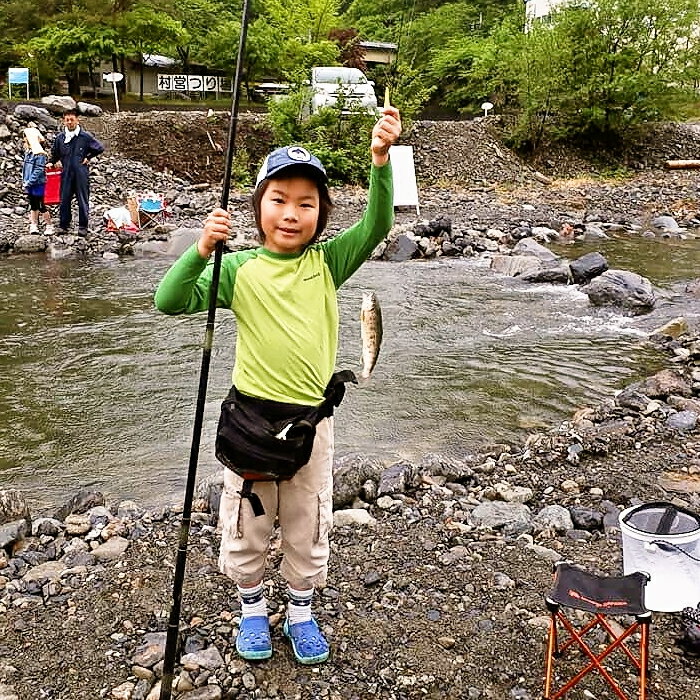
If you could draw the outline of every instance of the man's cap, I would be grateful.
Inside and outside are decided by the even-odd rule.
[[[325,168],[319,159],[302,146],[281,147],[275,150],[266,157],[256,179],[256,187],[264,180],[279,174],[284,170],[290,167],[297,167],[301,166],[309,170],[309,175],[314,179],[319,180],[325,184],[328,179]]]

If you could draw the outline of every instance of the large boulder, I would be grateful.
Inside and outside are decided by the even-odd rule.
[[[592,252],[584,255],[571,262],[569,266],[572,279],[575,284],[585,284],[594,278],[606,271],[609,267],[606,258],[599,252]]]
[[[334,463],[333,472],[333,508],[337,509],[351,504],[361,491],[365,482],[370,481],[378,482],[385,466],[378,460],[359,455],[352,454],[337,458]]]
[[[105,505],[105,500],[103,494],[99,492],[83,489],[57,510],[53,517],[57,520],[64,521],[68,515],[85,513],[93,507]]]
[[[653,336],[664,336],[676,339],[689,332],[689,327],[687,321],[682,315],[674,318],[653,330],[650,335]]]
[[[555,262],[560,258],[549,249],[537,242],[534,238],[529,237],[519,240],[512,250],[513,255],[527,255],[534,256],[544,262]]]
[[[23,519],[30,523],[30,513],[29,508],[24,498],[20,492],[14,489],[2,489],[0,492],[0,525]]]
[[[81,101],[77,103],[77,108],[80,114],[85,116],[94,117],[100,117],[103,113],[103,109],[98,105]]]
[[[622,270],[610,269],[595,278],[580,290],[587,294],[591,303],[597,306],[616,305],[635,313],[643,313],[653,308],[656,300],[651,282],[638,274]]]
[[[587,223],[584,228],[583,233],[583,240],[587,241],[604,239],[608,239],[609,237],[600,226],[592,223]]]
[[[29,234],[18,237],[14,245],[14,253],[30,253],[43,252],[47,246],[47,242],[45,238],[38,234]]]
[[[685,291],[695,297],[700,298],[700,278],[690,281],[686,286]]]
[[[419,247],[413,239],[404,234],[401,234],[388,243],[384,253],[384,257],[387,261],[394,262],[403,262],[420,255]]]
[[[678,371],[671,369],[664,369],[645,379],[632,385],[634,389],[642,393],[650,398],[666,399],[671,396],[689,397],[693,395],[691,382],[687,379]]]
[[[57,127],[57,120],[51,116],[47,109],[27,104],[21,104],[16,106],[13,113],[15,118],[22,122],[28,122],[32,121],[39,125],[54,129]]]
[[[653,219],[651,223],[651,227],[654,231],[662,233],[674,233],[682,230],[677,221],[672,216],[666,215],[661,215]]]
[[[72,97],[68,96],[49,95],[41,98],[41,101],[50,112],[57,114],[63,114],[64,111],[68,109],[77,109],[77,103]]]
[[[471,513],[471,518],[474,525],[495,530],[501,530],[510,535],[516,535],[531,531],[533,526],[531,512],[527,505],[518,503],[490,502],[484,502],[477,506]]]
[[[522,274],[536,271],[542,269],[543,265],[542,261],[533,255],[506,255],[496,254],[491,257],[490,267],[496,272],[510,276],[517,276]]]
[[[569,280],[569,266],[564,263],[556,265],[547,266],[539,270],[524,273],[520,277],[524,282],[539,284],[568,284]]]

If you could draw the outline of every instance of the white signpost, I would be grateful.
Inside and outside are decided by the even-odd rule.
[[[481,107],[484,111],[484,117],[488,116],[488,112],[495,106],[490,102],[486,101],[486,102],[482,103]]]
[[[12,97],[11,89],[13,84],[26,84],[26,96],[29,100],[29,69],[22,67],[8,68],[8,96],[10,100]]]
[[[107,74],[103,74],[103,80],[107,82],[111,82],[113,86],[113,91],[115,103],[115,108],[117,113],[119,113],[119,108],[117,88],[117,82],[121,81],[124,77],[122,73],[116,72],[112,72]]]
[[[394,195],[394,207],[403,206],[415,206],[417,215],[420,216],[418,192],[412,146],[395,146],[390,146],[390,155],[392,167],[392,172]]]

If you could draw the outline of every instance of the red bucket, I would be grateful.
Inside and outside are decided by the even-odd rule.
[[[60,203],[61,175],[61,169],[52,169],[46,168],[46,181],[44,197],[44,203],[47,205],[54,205]]]

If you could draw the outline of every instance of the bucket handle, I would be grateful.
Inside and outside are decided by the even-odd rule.
[[[656,545],[661,549],[667,551],[670,547],[670,549],[674,549],[683,554],[692,560],[700,563],[700,558],[696,557],[692,555],[673,543],[667,542],[663,540],[653,540],[645,544],[645,548],[650,549],[652,545]]]

